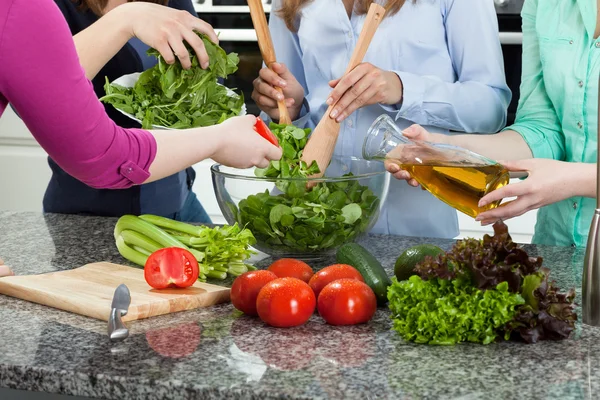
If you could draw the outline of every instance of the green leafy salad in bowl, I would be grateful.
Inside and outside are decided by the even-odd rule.
[[[199,34],[203,41],[210,60],[208,69],[202,69],[194,50],[186,43],[190,56],[192,67],[185,71],[178,59],[172,64],[168,65],[156,49],[149,49],[148,54],[157,57],[157,65],[143,72],[126,75],[110,83],[107,78],[104,88],[106,95],[99,100],[111,105],[129,117],[141,123],[144,129],[158,128],[181,129],[216,125],[232,117],[245,114],[244,96],[218,83],[218,80],[226,78],[237,70],[239,59],[236,53],[226,53],[224,49],[210,41],[206,35]]]
[[[214,188],[220,208],[229,224],[237,223],[251,230],[257,241],[254,247],[263,252],[276,257],[292,257],[302,259],[313,259],[331,255],[344,243],[355,241],[370,230],[375,223],[387,193],[390,179],[382,163],[351,157],[334,157],[322,178],[309,178],[320,170],[316,163],[309,165],[300,160],[311,129],[301,129],[291,125],[280,125],[271,123],[270,128],[284,151],[280,161],[273,161],[264,169],[236,169],[217,164],[211,167]],[[313,187],[307,189],[307,182],[315,183]]]

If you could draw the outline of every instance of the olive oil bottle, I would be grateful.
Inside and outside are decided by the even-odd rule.
[[[459,147],[447,145],[413,141],[405,137],[397,126],[389,116],[383,114],[375,122],[369,130],[363,146],[363,158],[368,159],[379,159],[394,163],[410,173],[415,180],[424,188],[441,200],[458,210],[474,218],[481,212],[498,207],[502,200],[489,204],[482,208],[478,207],[479,200],[488,193],[509,183],[509,173],[503,166],[480,155]]]

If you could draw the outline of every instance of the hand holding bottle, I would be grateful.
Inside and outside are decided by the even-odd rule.
[[[403,135],[411,140],[420,141],[424,141],[432,143],[444,143],[444,135],[431,133],[421,126],[416,124],[414,124],[402,131]],[[409,172],[400,168],[397,164],[388,159],[384,161],[387,172],[388,171],[397,179],[402,180],[406,180],[408,184],[415,187],[419,187],[419,183],[413,178],[411,176]],[[400,151],[395,149],[389,154],[391,159],[393,157],[393,151]]]
[[[519,216],[529,211],[569,198],[578,196],[589,197],[595,197],[596,164],[587,163],[576,163],[559,161],[547,159],[527,159],[516,161],[505,161],[499,162],[510,172],[527,172],[527,179],[504,186],[485,195],[479,202],[479,207],[484,207],[488,204],[507,198],[516,197],[516,199],[503,203],[500,207],[480,213],[476,218],[483,226],[492,224],[499,220],[504,220]]]

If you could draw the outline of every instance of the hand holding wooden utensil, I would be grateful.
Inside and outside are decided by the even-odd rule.
[[[309,166],[315,160],[321,172],[312,177],[322,177],[331,159],[339,133],[340,125],[336,120],[329,117],[337,103],[332,103],[325,113],[309,139],[303,153],[302,158]],[[385,14],[385,8],[373,2],[370,7],[368,12],[356,46],[346,71],[346,74],[361,64],[370,43],[377,29]],[[309,182],[307,186],[310,187],[314,186],[315,182]]]
[[[268,67],[272,69],[272,66],[276,61],[275,53],[263,6],[261,0],[248,0],[251,17],[256,33],[261,54],[266,65]],[[279,111],[279,122],[282,124],[291,124],[291,119],[284,100],[283,98],[277,102]],[[275,88],[283,97],[283,90],[279,87]]]

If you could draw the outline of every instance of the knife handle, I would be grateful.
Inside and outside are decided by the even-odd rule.
[[[124,324],[122,320],[122,316],[126,315],[126,311],[113,308],[110,314],[108,324],[108,334],[111,341],[118,341],[123,340],[128,337],[129,333],[128,328]]]

